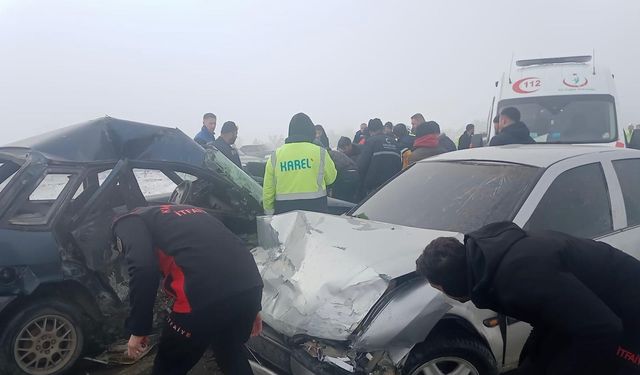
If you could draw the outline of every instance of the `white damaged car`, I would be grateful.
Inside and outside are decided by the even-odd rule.
[[[639,258],[640,252],[640,151],[589,146],[530,145],[474,149],[445,154],[419,162],[386,185],[346,216],[339,217],[314,213],[294,212],[278,216],[258,218],[259,246],[254,253],[265,283],[263,303],[264,333],[249,344],[256,357],[289,374],[496,374],[514,369],[530,327],[524,323],[448,299],[415,274],[415,260],[430,241],[440,236],[455,236],[461,239],[463,234],[492,222],[510,220],[526,229],[537,230],[552,229],[578,236],[600,239]]]

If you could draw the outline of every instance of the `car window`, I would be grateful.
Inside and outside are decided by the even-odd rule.
[[[6,161],[8,162],[0,162],[0,192],[4,190],[4,189],[12,178],[17,172],[20,168],[20,165],[16,164],[17,163]]]
[[[594,163],[569,170],[559,175],[547,190],[525,227],[529,230],[555,230],[579,237],[592,238],[605,234],[612,231],[612,220],[610,200],[605,177],[600,163]]]
[[[89,177],[81,184],[79,186],[73,196],[72,199],[73,200],[77,199],[85,190],[85,186],[90,186],[90,178],[95,178],[95,173],[94,171],[94,175]],[[100,186],[101,186],[108,176],[111,173],[112,169],[108,169],[97,173],[98,185],[94,187],[96,188]]]
[[[401,225],[415,227],[467,233],[495,221],[512,220],[521,205],[535,184],[541,172],[539,168],[515,164],[482,162],[423,162],[415,165],[397,177],[357,208],[352,215],[362,218]]]
[[[622,192],[624,200],[627,218],[628,226],[633,226],[640,225],[640,159],[627,159],[623,160],[613,161],[613,165],[621,185]]]
[[[13,224],[28,225],[37,225],[46,224],[51,214],[54,204],[75,175],[67,173],[48,173],[17,211],[9,221]]]
[[[167,195],[173,192],[177,185],[160,170],[148,169],[133,169],[133,171],[141,191],[145,198],[156,195]]]

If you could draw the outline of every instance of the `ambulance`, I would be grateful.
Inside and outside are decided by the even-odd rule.
[[[606,67],[595,65],[593,56],[578,56],[517,60],[509,70],[496,85],[498,91],[492,103],[488,121],[487,140],[496,134],[491,120],[506,107],[516,107],[521,112],[521,120],[529,127],[531,137],[538,143],[592,144],[625,147],[625,140],[623,124],[618,117],[616,108],[617,104],[614,77]]]

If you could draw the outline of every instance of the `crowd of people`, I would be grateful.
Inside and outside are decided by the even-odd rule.
[[[323,126],[315,123],[304,113],[294,115],[289,126],[289,133],[284,145],[276,150],[266,163],[263,184],[263,198],[265,211],[280,213],[298,209],[326,212],[328,196],[354,203],[359,202],[404,169],[423,159],[448,152],[482,146],[482,135],[478,144],[474,124],[468,124],[456,143],[441,131],[440,125],[435,121],[426,119],[420,112],[410,117],[410,128],[403,123],[382,122],[379,118],[370,119],[367,123],[362,123],[352,139],[342,135],[334,150]],[[217,117],[212,113],[205,113],[202,128],[193,140],[202,145],[212,144],[230,160],[242,169],[242,164],[237,150],[234,145],[238,134],[238,126],[230,120],[223,124],[220,137],[215,135]],[[518,143],[522,144],[533,143],[527,127],[520,119],[520,112],[515,107],[507,107],[494,119],[495,135],[488,144],[494,146]]]
[[[428,245],[416,261],[416,271],[435,288],[461,302],[470,301],[478,307],[530,323],[534,328],[521,354],[519,374],[603,374],[607,373],[638,374],[634,350],[638,345],[639,292],[635,286],[640,282],[640,261],[604,243],[552,232],[530,233],[509,222],[490,224],[464,236],[464,243],[453,237],[439,237]],[[126,355],[136,359],[144,353],[152,331],[153,311],[159,279],[158,268],[170,283],[174,303],[161,337],[153,371],[153,375],[184,375],[196,364],[208,347],[213,349],[218,365],[225,374],[251,374],[252,370],[244,353],[244,342],[262,332],[261,303],[263,284],[254,259],[242,241],[219,221],[201,208],[183,205],[164,205],[138,208],[118,218],[113,224],[114,248],[126,258],[130,275],[130,312],[126,325],[131,334]],[[295,210],[327,212],[327,192],[355,199],[376,189],[402,170],[404,159],[408,164],[456,149],[455,144],[441,132],[437,121],[427,121],[420,113],[411,117],[411,131],[403,124],[385,124],[377,117],[362,125],[353,140],[342,136],[332,151],[325,129],[303,113],[298,113],[291,119],[286,143],[271,154],[265,168],[263,195],[265,212],[277,214]],[[505,108],[494,120],[496,135],[490,140],[489,145],[525,144],[534,143],[516,108]],[[235,163],[240,164],[234,145],[239,128],[232,122],[225,122],[219,137],[215,138],[216,116],[209,113],[204,115],[202,131],[194,139],[201,144],[213,144]],[[468,125],[459,140],[458,148],[473,147],[474,126]],[[611,272],[599,272],[604,263]]]

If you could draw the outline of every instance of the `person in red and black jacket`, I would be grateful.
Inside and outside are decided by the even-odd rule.
[[[163,285],[166,292],[174,298],[173,310],[168,319],[162,334],[153,370],[154,375],[185,375],[200,359],[208,346],[213,349],[218,365],[225,374],[253,374],[242,347],[251,335],[257,335],[261,329],[260,309],[263,283],[254,260],[246,245],[218,220],[200,208],[183,205],[164,205],[137,209],[119,218],[114,222],[113,231],[118,249],[123,252],[127,262],[130,279],[130,313],[125,325],[131,334],[128,346],[128,355],[135,358],[141,354],[152,330],[153,312],[160,276],[164,277]]]

